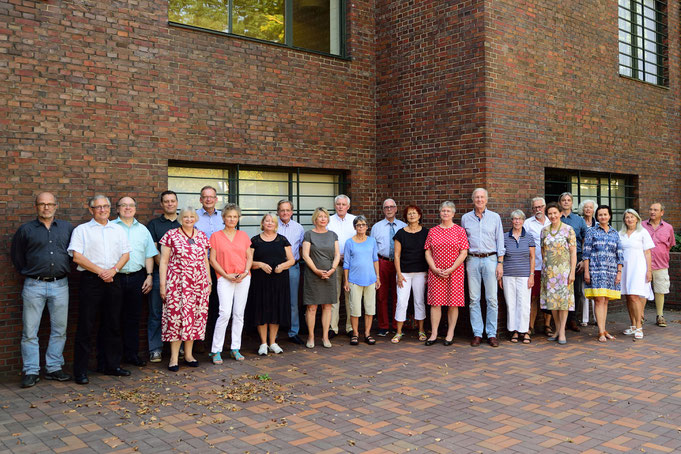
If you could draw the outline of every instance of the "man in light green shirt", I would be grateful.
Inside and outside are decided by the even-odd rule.
[[[143,300],[142,296],[151,290],[154,265],[154,256],[159,255],[152,237],[146,226],[135,220],[136,208],[136,201],[131,197],[122,197],[117,203],[118,218],[112,222],[120,225],[125,230],[131,250],[129,260],[120,271],[122,296],[121,313],[121,329],[123,348],[123,362],[138,366],[143,366],[147,363],[139,357],[139,322]]]

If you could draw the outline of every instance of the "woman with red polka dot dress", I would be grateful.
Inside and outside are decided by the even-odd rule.
[[[425,341],[425,345],[429,346],[436,343],[439,324],[441,319],[441,306],[449,307],[447,316],[448,324],[448,330],[444,343],[447,347],[453,343],[454,331],[458,316],[458,308],[464,306],[464,262],[467,256],[469,245],[466,232],[462,227],[454,224],[453,219],[455,212],[454,202],[446,201],[440,205],[440,212],[441,224],[430,229],[425,244],[425,255],[429,266],[427,303],[430,307],[431,329],[430,337]]]

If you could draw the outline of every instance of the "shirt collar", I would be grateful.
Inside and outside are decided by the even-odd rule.
[[[524,227],[522,227],[521,230],[521,237],[524,237],[526,233],[526,231]],[[509,238],[514,236],[512,235],[513,229],[511,228],[508,233]]]
[[[652,227],[652,224],[650,223],[650,219],[648,219],[641,222],[645,223],[649,224],[648,225]],[[659,227],[662,227],[665,223],[661,218],[660,222]]]
[[[108,220],[107,219],[107,224],[103,225],[98,223],[93,217],[88,223],[87,223],[89,227],[94,227],[109,228],[113,226],[112,221]]]
[[[207,216],[211,216],[218,215],[218,210],[216,209],[214,210],[213,215],[209,215],[207,211],[202,207],[196,212],[198,212],[200,216],[206,215]]]
[[[174,222],[178,222],[177,217],[175,220],[171,220],[165,217],[165,214],[161,214],[159,217],[160,222],[170,222],[170,223]]]
[[[114,222],[121,225],[125,227],[128,227],[126,223],[119,217],[112,222]],[[139,223],[136,218],[133,218],[132,226],[133,224],[133,226],[139,224]]]

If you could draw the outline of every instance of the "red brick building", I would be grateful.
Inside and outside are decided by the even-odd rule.
[[[506,217],[515,208],[527,209],[531,196],[553,196],[565,190],[615,206],[618,212],[629,206],[644,212],[653,199],[667,203],[667,219],[678,227],[681,215],[673,202],[678,199],[681,143],[680,41],[679,1],[636,0],[615,2],[461,1],[233,0],[210,12],[192,7],[201,2],[163,1],[112,2],[7,0],[0,3],[0,151],[4,172],[0,201],[6,220],[0,227],[0,306],[4,335],[0,343],[0,374],[20,370],[21,280],[9,262],[9,241],[16,228],[33,217],[32,201],[37,190],[52,190],[60,199],[58,215],[76,224],[88,219],[85,198],[95,193],[136,196],[139,219],[146,222],[157,209],[157,194],[169,186],[181,193],[181,203],[199,205],[195,194],[206,181],[217,185],[224,201],[235,200],[245,208],[247,227],[282,196],[293,197],[305,222],[312,207],[329,204],[333,194],[342,191],[351,195],[353,211],[378,219],[381,199],[391,195],[399,205],[414,201],[426,209],[427,223],[435,222],[438,202],[453,199],[461,212],[468,209],[471,190],[481,185],[490,189],[490,207]],[[74,327],[78,303],[73,297],[70,319]]]

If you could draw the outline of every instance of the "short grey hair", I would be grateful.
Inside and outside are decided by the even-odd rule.
[[[456,213],[456,208],[454,202],[450,201],[445,201],[443,202],[442,202],[439,209],[440,211],[444,208],[447,207],[451,209],[452,209],[453,213]]]
[[[186,213],[191,213],[192,215],[196,220],[198,223],[199,217],[199,216],[197,212],[196,213],[196,209],[190,206],[186,206],[180,210],[178,217],[181,219]]]
[[[95,202],[98,200],[102,199],[106,200],[109,205],[111,205],[111,201],[110,200],[107,196],[101,194],[97,194],[92,197],[88,199],[88,205],[91,209],[93,207]]]
[[[637,220],[637,222],[635,230],[636,232],[640,232],[643,228],[641,224],[642,220],[640,215],[633,209],[631,208],[627,208],[623,213],[623,225],[621,229],[620,230],[621,233],[626,233],[627,231],[627,227],[624,221],[626,214],[632,214]]]
[[[343,194],[338,194],[334,199],[334,204],[338,202],[341,199],[346,199],[349,206],[351,204],[350,199],[347,195]]]
[[[589,199],[588,199],[581,201],[578,207],[578,214],[581,216],[585,215],[584,214],[584,209],[585,205],[590,203],[593,205],[594,213],[594,217],[599,205],[593,200]]]
[[[563,192],[559,197],[559,201],[562,201],[564,197],[568,196],[572,199],[570,200],[574,200],[573,194],[569,192],[565,191],[567,192]]]
[[[540,201],[541,201],[544,206],[546,205],[546,202],[544,198],[542,197],[534,197],[531,201],[531,207],[535,202]]]
[[[522,210],[518,209],[515,210],[510,213],[510,218],[512,219],[516,218],[520,218],[523,220],[527,219],[525,214]]]
[[[230,211],[236,211],[239,217],[240,215],[241,217],[241,210],[239,206],[237,204],[233,203],[229,203],[224,206],[224,207],[222,211],[222,218],[224,219],[226,213]]]
[[[357,228],[356,227],[357,223],[362,222],[364,222],[368,227],[368,222],[365,216],[363,215],[357,215],[353,220],[353,227]]]
[[[281,199],[277,204],[277,212],[281,207],[281,205],[285,204],[289,204],[292,210],[294,209],[294,205],[293,202],[287,199]]]
[[[660,205],[661,209],[661,211],[664,211],[665,209],[665,205],[662,203],[658,201],[653,202],[650,206],[651,206],[655,204],[656,204]]]
[[[488,198],[489,198],[489,194],[487,190],[484,188],[479,187],[479,188],[474,189],[471,195],[471,200],[475,200],[474,199],[476,193],[481,191],[485,193],[485,197]]]

